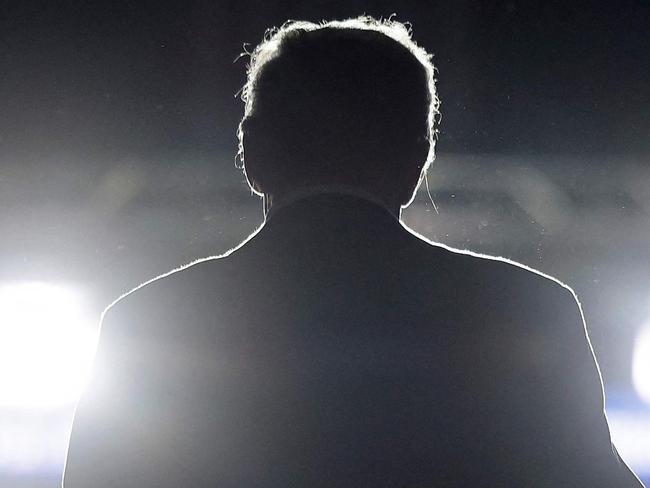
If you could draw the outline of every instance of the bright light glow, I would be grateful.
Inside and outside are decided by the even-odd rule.
[[[0,285],[0,408],[51,408],[75,403],[84,385],[96,346],[97,329],[85,316],[81,297],[71,289],[46,283],[26,283]]]
[[[640,398],[645,402],[650,404],[650,325],[641,330],[635,341],[635,346],[633,355],[632,372],[633,384]]]
[[[608,409],[607,414],[610,427],[611,437],[614,444],[621,457],[632,469],[637,475],[644,477],[650,474],[650,410],[620,410]]]
[[[70,422],[71,412],[66,415],[53,411],[49,413],[38,411],[22,412],[15,409],[13,413],[0,415],[0,485],[2,485],[2,474],[55,473],[59,472],[64,464],[70,430]]]

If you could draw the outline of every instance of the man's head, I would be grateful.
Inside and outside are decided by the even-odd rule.
[[[431,56],[412,41],[408,27],[392,19],[378,21],[367,16],[353,19],[321,23],[291,22],[268,32],[264,40],[251,54],[247,81],[242,91],[245,113],[238,132],[247,180],[254,191],[275,199],[294,191],[322,185],[336,185],[357,188],[391,204],[408,205],[421,178],[434,156],[435,126],[439,103],[436,94]]]

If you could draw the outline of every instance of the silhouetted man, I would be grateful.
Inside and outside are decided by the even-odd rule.
[[[409,31],[397,22],[360,18],[337,24],[292,23],[270,33],[253,54],[243,95],[246,105],[240,132],[246,174],[251,187],[264,198],[266,222],[249,240],[226,255],[202,260],[147,283],[121,299],[105,312],[93,377],[76,413],[65,475],[65,488],[140,487],[337,487],[637,487],[641,485],[613,450],[604,411],[602,384],[575,296],[567,286],[512,263],[458,252],[426,242],[400,224],[400,209],[408,205],[433,155],[437,103],[430,57],[410,39]]]

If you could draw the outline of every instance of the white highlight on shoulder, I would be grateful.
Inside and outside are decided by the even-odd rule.
[[[458,254],[467,255],[492,261],[502,262],[522,269],[550,280],[568,290],[573,294],[576,301],[578,301],[577,297],[573,289],[567,284],[557,278],[524,264],[505,257],[485,254],[465,249],[461,249],[450,246],[443,243],[433,241],[409,227],[400,219],[403,228],[416,237],[430,245],[437,247],[443,248],[451,252]]]
[[[432,246],[442,248],[454,253],[492,261],[502,262],[519,268],[542,277],[556,284],[569,291],[573,297],[578,309],[582,323],[582,326],[589,349],[591,355],[595,364],[601,387],[602,402],[604,412],[605,395],[601,371],[595,356],[594,350],[589,335],[584,314],[582,305],[576,293],[572,287],[553,276],[519,262],[503,257],[484,254],[472,251],[455,248],[442,243],[432,241],[426,237],[409,227],[400,219],[403,228],[414,236]]]
[[[102,312],[100,320],[100,324],[102,324],[105,316],[109,310],[122,300],[142,288],[157,281],[174,274],[178,273],[203,262],[216,260],[227,257],[242,247],[258,234],[266,222],[262,222],[259,227],[252,232],[247,238],[234,247],[219,255],[213,255],[197,259],[166,272],[148,280],[140,284],[128,291],[122,294],[108,305]]]

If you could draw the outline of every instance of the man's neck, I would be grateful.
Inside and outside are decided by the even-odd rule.
[[[299,200],[315,195],[327,193],[337,193],[347,195],[351,195],[374,203],[384,208],[399,220],[401,213],[401,208],[399,204],[390,204],[386,201],[360,188],[350,185],[327,184],[329,185],[317,185],[298,189],[278,195],[273,195],[265,194],[263,198],[263,210],[265,219],[267,219],[279,209]]]

